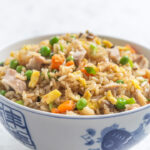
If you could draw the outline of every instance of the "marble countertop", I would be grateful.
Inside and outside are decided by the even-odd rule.
[[[146,0],[95,0],[31,0],[27,0],[23,1],[19,0],[1,0],[0,9],[0,47],[12,42],[15,41],[32,36],[34,36],[51,33],[70,32],[78,32],[88,30],[98,34],[115,36],[137,42],[150,48],[150,36],[149,32],[150,22],[149,16],[150,12],[149,5],[150,7],[150,1]],[[0,150],[29,150],[19,143],[10,136],[0,124]],[[131,150],[149,150],[150,148],[149,136],[144,140],[133,148]]]

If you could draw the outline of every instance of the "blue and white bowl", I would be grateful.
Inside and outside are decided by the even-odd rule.
[[[0,95],[0,121],[11,135],[26,146],[32,149],[41,150],[99,150],[122,150],[127,149],[138,143],[140,141],[148,134],[150,125],[150,104],[143,107],[133,110],[116,114],[93,116],[69,116],[57,114],[52,114],[48,112],[44,112],[37,110],[32,109],[15,103]],[[2,49],[1,50],[0,60],[4,60],[9,54],[11,50],[15,50],[19,49],[22,45],[29,44],[37,43],[45,39],[50,39],[50,37],[55,35],[48,35],[29,39],[17,42]],[[150,51],[146,48],[140,45],[127,41],[111,37],[101,36],[119,45],[131,44],[138,52],[144,54],[148,58],[150,58]]]

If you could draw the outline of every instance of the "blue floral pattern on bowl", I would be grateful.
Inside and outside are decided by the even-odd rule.
[[[0,120],[9,133],[14,136],[17,140],[21,141],[23,144],[32,149],[36,149],[36,147],[32,139],[26,123],[25,117],[24,117],[23,113],[8,106],[0,102]]]
[[[119,125],[115,124],[102,130],[101,134],[100,132],[100,137],[95,137],[96,135],[96,130],[91,128],[87,129],[85,134],[80,137],[85,141],[85,146],[87,146],[87,150],[124,150],[129,148],[133,145],[137,143],[146,135],[145,128],[146,126],[150,125],[150,113],[149,113],[144,116],[143,121],[140,125],[135,131],[131,132],[128,131],[124,128],[119,128]],[[99,148],[91,148],[94,147],[96,146]],[[98,147],[97,145],[98,143]]]

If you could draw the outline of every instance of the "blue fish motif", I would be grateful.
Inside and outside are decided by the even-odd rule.
[[[101,143],[102,150],[121,150],[126,149],[126,144],[128,143],[129,145],[129,143],[132,139],[133,138],[131,134],[129,132],[122,130],[117,129],[113,130],[109,132],[103,137],[102,144]]]
[[[99,137],[96,142],[92,139],[96,135],[96,131],[93,129],[88,130],[91,131],[95,131],[94,134],[90,134],[90,131],[89,133],[87,129],[86,132],[88,133],[83,136],[80,136],[86,141],[85,145],[90,146],[95,144],[98,143],[100,144],[100,147],[96,149],[103,150],[126,150],[130,148],[133,145],[137,143],[147,134],[145,131],[145,130],[150,123],[150,113],[149,113],[144,116],[143,121],[140,125],[135,131],[131,132],[128,131],[124,128],[119,128],[119,125],[117,124],[113,124],[112,126],[104,128],[101,132]],[[95,150],[90,148],[89,150]]]

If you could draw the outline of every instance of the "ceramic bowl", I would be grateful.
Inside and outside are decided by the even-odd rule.
[[[122,150],[127,149],[132,146],[136,144],[146,136],[149,131],[150,121],[150,105],[145,106],[137,109],[125,112],[114,114],[107,115],[87,116],[69,116],[57,114],[52,114],[48,112],[44,112],[26,107],[20,105],[13,102],[2,96],[0,96],[0,120],[8,132],[15,138],[23,144],[28,147],[32,149],[41,150],[101,150]],[[9,54],[11,50],[15,50],[19,49],[22,45],[29,44],[37,43],[45,39],[51,39],[49,38],[55,35],[47,35],[20,41],[10,45],[2,49],[1,50],[0,60],[4,60]],[[130,44],[140,53],[144,54],[148,58],[150,58],[150,52],[147,48],[142,46],[135,43],[124,40],[105,36],[101,36],[117,44],[121,45]]]

